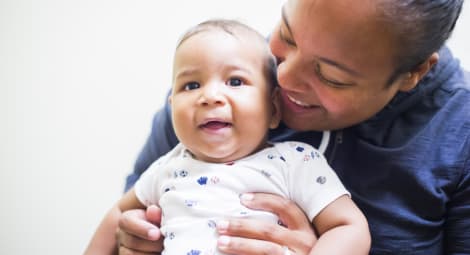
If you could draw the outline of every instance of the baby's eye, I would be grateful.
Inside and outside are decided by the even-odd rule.
[[[192,90],[200,88],[200,84],[196,82],[188,82],[190,83],[186,83],[184,86],[184,90]]]
[[[241,79],[237,78],[230,78],[227,83],[227,85],[232,86],[239,86],[243,85],[243,81]]]

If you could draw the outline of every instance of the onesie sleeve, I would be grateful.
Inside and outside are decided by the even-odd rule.
[[[150,166],[140,177],[136,182],[134,188],[136,196],[140,202],[146,206],[153,205],[158,205],[158,201],[160,196],[159,184],[164,176],[165,166],[171,157],[181,149],[180,146],[176,146],[174,149],[166,154],[150,165]]]
[[[134,188],[136,196],[140,202],[146,206],[152,205],[156,205],[158,201],[157,200],[157,194],[155,194],[155,183],[157,179],[156,175],[159,170],[160,164],[161,166],[160,160],[155,161],[145,172],[143,172],[139,179],[135,182]]]
[[[317,150],[310,145],[298,142],[283,143],[286,157],[287,169],[287,181],[289,188],[290,199],[296,202],[304,211],[311,220],[324,208],[342,195],[350,195],[336,174],[328,164],[323,155]]]

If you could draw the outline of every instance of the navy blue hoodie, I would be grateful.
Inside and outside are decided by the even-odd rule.
[[[316,132],[299,132],[289,129],[281,123],[280,127],[270,133],[270,140],[276,141],[292,140],[306,142],[318,147],[321,141],[327,142],[325,155],[331,165],[350,192],[353,199],[368,219],[372,237],[372,245],[371,254],[470,254],[470,75],[462,70],[447,48],[440,50],[440,60],[412,91],[405,93],[398,93],[385,108],[369,120],[345,129],[322,133]],[[175,146],[178,141],[174,133],[171,122],[170,108],[167,103],[164,108],[155,115],[151,133],[136,162],[134,170],[127,178],[126,190],[130,188],[142,173],[152,162]]]

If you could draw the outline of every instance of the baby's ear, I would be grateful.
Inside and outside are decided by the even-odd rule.
[[[277,86],[274,90],[271,95],[272,108],[271,112],[272,111],[270,123],[269,128],[273,129],[278,127],[279,124],[281,119],[280,100],[280,92],[278,87]]]

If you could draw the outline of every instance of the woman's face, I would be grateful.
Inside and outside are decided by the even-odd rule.
[[[354,125],[371,117],[383,108],[399,90],[410,90],[405,75],[400,76],[393,84],[387,86],[387,82],[394,70],[393,60],[395,45],[392,37],[387,29],[376,16],[374,1],[334,0],[288,0],[282,10],[282,18],[271,37],[270,46],[273,53],[278,58],[278,80],[282,90],[282,118],[289,127],[299,130],[334,130]]]

